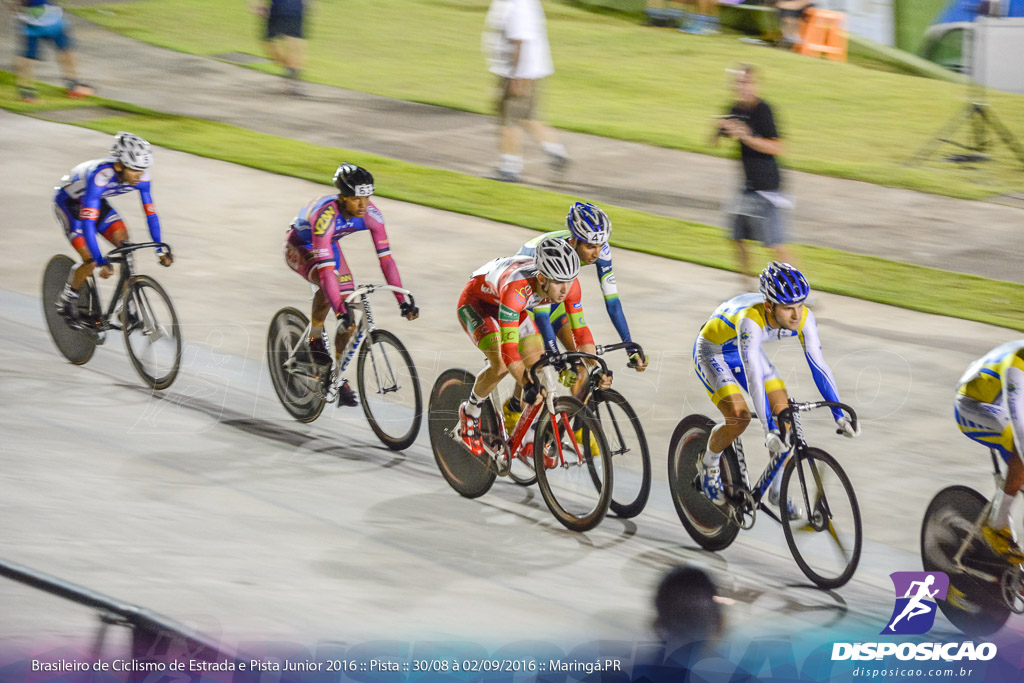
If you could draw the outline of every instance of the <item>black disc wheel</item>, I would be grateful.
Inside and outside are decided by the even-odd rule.
[[[459,409],[461,404],[469,398],[476,377],[464,369],[449,369],[441,374],[434,383],[428,405],[428,431],[435,460],[446,481],[461,495],[468,498],[476,498],[487,492],[495,481],[496,471],[489,455],[476,456],[465,447],[459,434]],[[486,401],[482,406],[481,431],[485,442],[494,439],[498,429],[497,417],[490,402]]]
[[[66,255],[55,255],[46,266],[42,284],[42,301],[45,318],[51,338],[61,354],[72,364],[79,365],[87,363],[93,355],[98,342],[97,334],[81,329],[75,329],[69,326],[62,315],[58,311],[60,297],[75,262]],[[100,318],[99,303],[91,282],[87,282],[80,293],[78,301],[79,319],[85,322],[94,322]]]

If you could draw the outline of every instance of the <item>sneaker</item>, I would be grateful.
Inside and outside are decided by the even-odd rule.
[[[494,180],[511,183],[516,183],[520,182],[520,176],[515,173],[498,169],[497,169],[487,178]]]
[[[465,446],[473,455],[480,456],[485,453],[482,441],[480,419],[479,417],[471,417],[466,412],[467,401],[460,405],[459,411],[460,429],[459,433]]]
[[[1011,564],[1018,566],[1024,566],[1024,553],[1017,544],[1012,531],[1009,527],[1001,529],[995,529],[987,523],[981,527],[983,539],[996,554]]]
[[[701,480],[701,488],[704,494],[710,501],[716,505],[724,505],[727,501],[724,494],[724,489],[721,480],[720,466],[709,466],[704,463],[702,458],[698,465],[698,469]]]
[[[337,402],[338,407],[355,407],[359,405],[357,394],[350,386],[347,380],[341,384],[338,391]]]
[[[792,520],[798,520],[804,518],[804,512],[802,506],[795,502],[789,497],[786,502],[789,518]],[[768,499],[770,504],[776,507],[780,507],[780,491],[773,488],[769,489]]]
[[[568,171],[571,162],[567,155],[551,155],[549,158],[549,166],[553,182],[563,182],[567,179]]]
[[[70,98],[75,99],[80,99],[94,95],[94,91],[90,86],[80,83],[75,83],[68,87],[65,94]]]
[[[36,92],[33,88],[27,88],[19,87],[18,92],[19,100],[26,103],[33,104],[39,103],[39,99]]]
[[[510,399],[504,403],[502,413],[507,434],[512,434],[522,414],[522,410],[518,411],[514,411],[509,407]]]

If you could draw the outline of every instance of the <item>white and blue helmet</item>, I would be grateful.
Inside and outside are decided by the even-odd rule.
[[[612,227],[611,221],[605,212],[593,204],[585,202],[575,202],[566,216],[566,226],[577,240],[591,245],[604,245],[609,241]]]
[[[136,135],[124,131],[117,133],[109,154],[124,166],[130,169],[139,171],[148,169],[153,164],[153,156],[150,143]]]
[[[780,305],[792,305],[800,303],[806,300],[810,292],[810,288],[806,278],[791,264],[773,261],[761,272],[759,290],[766,300]]]

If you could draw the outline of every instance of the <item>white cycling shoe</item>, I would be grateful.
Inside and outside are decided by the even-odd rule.
[[[805,515],[802,507],[791,498],[787,498],[786,504],[788,509],[789,519],[794,520],[803,519]],[[768,491],[768,502],[773,506],[781,508],[780,503],[781,492],[773,487]]]
[[[701,460],[698,464],[698,469],[702,491],[709,500],[716,505],[724,505],[727,501],[721,479],[721,472],[719,466],[708,466]]]

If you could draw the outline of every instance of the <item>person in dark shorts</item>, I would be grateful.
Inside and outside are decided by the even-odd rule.
[[[304,27],[305,15],[310,5],[310,0],[267,0],[263,2],[257,2],[252,5],[254,13],[266,17],[266,27],[264,37],[267,52],[271,59],[283,67],[289,80],[288,94],[303,95],[303,90],[299,82],[304,59]]]
[[[712,143],[716,145],[720,137],[729,137],[739,142],[744,183],[726,210],[727,217],[736,249],[741,273],[745,277],[754,275],[749,266],[749,255],[744,240],[758,239],[767,247],[775,251],[777,261],[793,264],[793,257],[788,245],[788,209],[792,208],[792,202],[781,193],[781,176],[776,156],[782,153],[784,148],[777,129],[773,112],[769,104],[757,95],[757,73],[752,65],[743,65],[734,71],[737,98],[727,115],[717,118]]]
[[[40,59],[40,43],[44,41],[51,42],[57,50],[58,60],[65,80],[68,97],[78,98],[92,95],[92,89],[77,80],[77,68],[68,23],[61,8],[45,0],[7,0],[7,5],[16,15],[23,40],[23,47],[16,59],[16,76],[19,98],[25,102],[34,103],[38,101],[34,85],[33,62]]]

